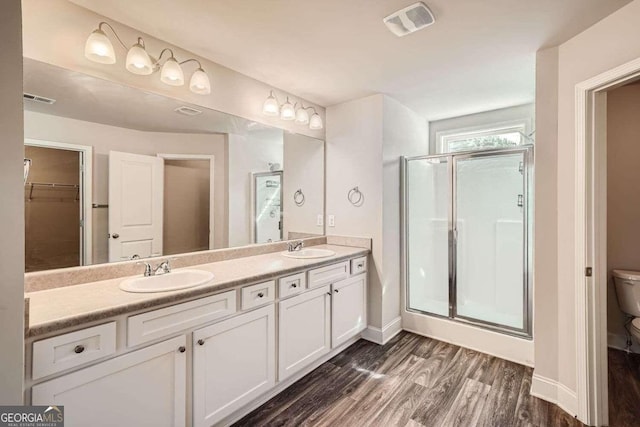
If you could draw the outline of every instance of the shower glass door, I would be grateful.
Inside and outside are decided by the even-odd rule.
[[[524,269],[526,252],[525,229],[526,215],[525,152],[502,154],[471,154],[454,157],[454,230],[455,268],[454,317],[487,323],[516,330],[523,330],[525,326],[526,287]]]
[[[479,325],[503,332],[526,336],[531,336],[529,281],[528,267],[530,262],[529,240],[529,192],[531,147],[407,158],[403,162],[404,254],[407,310],[415,312],[446,317],[453,320]]]

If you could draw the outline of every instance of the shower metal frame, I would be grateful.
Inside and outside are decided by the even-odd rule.
[[[533,211],[533,184],[534,145],[522,145],[512,148],[470,151],[407,157],[403,155],[400,159],[401,203],[401,282],[405,292],[404,309],[408,312],[420,314],[478,327],[522,338],[533,339],[533,312],[532,308],[533,294],[533,279],[532,275],[533,257],[532,226],[531,215]],[[457,315],[457,241],[456,218],[457,208],[456,204],[457,192],[457,160],[488,157],[523,153],[523,257],[523,284],[524,288],[523,297],[523,328],[517,328],[463,316]],[[449,280],[449,308],[447,316],[421,310],[410,307],[409,271],[409,251],[408,236],[410,224],[408,220],[408,187],[407,167],[409,162],[417,160],[440,159],[446,159],[448,180],[447,186],[448,198],[448,258]]]

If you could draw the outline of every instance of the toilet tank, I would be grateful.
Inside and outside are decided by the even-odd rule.
[[[617,270],[613,270],[613,276],[615,284],[617,297],[620,308],[624,313],[631,315],[635,317],[640,317],[640,272],[635,271]]]

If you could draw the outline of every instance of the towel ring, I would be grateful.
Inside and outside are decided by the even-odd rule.
[[[357,207],[359,207],[363,205],[364,201],[364,194],[359,190],[358,185],[350,190],[349,191],[347,197],[348,201],[353,205]]]
[[[305,196],[301,189],[298,189],[294,194],[293,199],[296,206],[300,207],[304,205],[305,201]]]

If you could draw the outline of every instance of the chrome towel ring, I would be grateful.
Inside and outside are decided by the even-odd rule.
[[[364,201],[364,194],[359,190],[358,185],[350,190],[349,191],[347,197],[348,201],[353,205],[357,207],[359,207],[363,205]]]
[[[304,205],[305,201],[305,196],[301,189],[298,189],[294,194],[293,198],[296,205],[296,206],[300,207]]]

